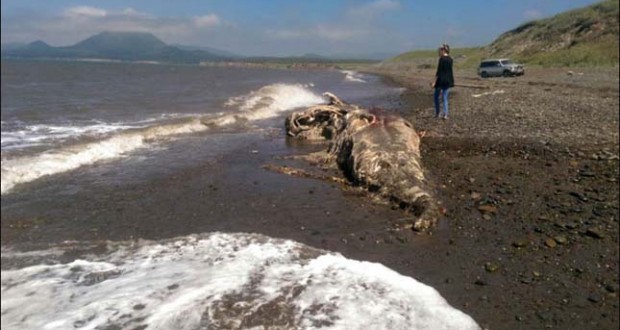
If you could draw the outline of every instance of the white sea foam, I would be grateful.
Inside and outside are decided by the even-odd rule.
[[[81,166],[91,164],[100,161],[121,157],[132,151],[146,146],[150,143],[175,135],[204,131],[209,129],[197,119],[185,123],[156,126],[140,130],[124,132],[96,142],[71,146],[34,155],[2,160],[1,171],[1,193],[3,194],[11,190],[15,185],[26,182],[30,182],[43,176],[55,174],[73,170]]]
[[[242,111],[236,115],[249,120],[257,120],[269,118],[277,116],[283,112],[297,108],[323,103],[325,101],[323,97],[313,92],[308,88],[312,85],[292,84],[271,84],[244,95],[231,98],[224,104],[228,107]]]
[[[164,114],[150,118],[128,122],[113,122],[109,123],[101,121],[94,120],[82,122],[73,122],[65,124],[33,124],[29,125],[22,122],[15,122],[11,123],[13,127],[9,127],[7,122],[2,121],[1,145],[3,150],[16,149],[40,145],[50,145],[60,143],[72,139],[79,139],[83,137],[95,137],[128,130],[132,129],[143,128],[163,120],[182,118],[195,117],[200,116],[197,114]]]
[[[340,255],[311,248],[295,242],[275,239],[253,234],[228,234],[214,233],[184,237],[158,242],[108,243],[108,254],[87,257],[65,264],[30,266],[1,271],[2,315],[1,324],[3,329],[95,329],[110,328],[131,329],[144,327],[148,329],[260,328],[265,327],[289,329],[480,329],[471,317],[452,307],[432,288],[378,264],[347,259]],[[2,250],[2,260],[20,258],[18,254]]]
[[[99,126],[93,125],[86,127],[63,127],[58,129],[60,135],[73,137],[80,134],[111,133],[116,134],[96,142],[47,151],[38,155],[2,160],[1,181],[1,194],[9,192],[15,185],[32,181],[41,177],[73,170],[81,166],[92,164],[99,161],[112,159],[124,156],[137,149],[145,147],[150,143],[175,135],[192,133],[207,130],[210,125],[223,126],[241,121],[254,121],[274,117],[285,111],[324,102],[323,98],[309,90],[310,85],[271,84],[245,95],[231,98],[225,104],[229,111],[201,121],[197,119],[185,123],[154,126],[137,130],[128,128],[145,127],[169,117],[177,118],[171,114],[164,118],[148,119],[130,124],[115,125],[109,124]],[[46,133],[41,135],[43,139],[55,137],[51,126],[46,126]],[[35,144],[39,138],[36,134],[32,134],[28,143]],[[7,145],[13,137],[7,135]],[[22,143],[26,143],[26,139],[21,135]],[[3,150],[5,136],[3,131]],[[20,135],[19,131],[13,134]]]
[[[7,131],[2,131],[1,140],[2,149],[15,149],[51,143],[61,141],[86,135],[90,135],[108,134],[112,132],[128,129],[141,127],[134,125],[110,124],[101,123],[92,125],[79,126],[67,125],[69,126],[55,125],[26,125],[17,130]]]
[[[348,81],[355,82],[366,83],[367,81],[362,78],[363,76],[359,73],[355,71],[344,70],[340,71],[344,74],[345,74],[345,80]]]

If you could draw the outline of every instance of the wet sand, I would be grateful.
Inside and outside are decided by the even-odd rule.
[[[255,144],[221,157],[216,163],[208,162],[150,182],[88,189],[70,199],[28,201],[19,191],[2,197],[2,245],[25,249],[42,248],[68,240],[90,241],[167,238],[201,232],[252,232],[294,240],[319,248],[340,252],[348,258],[377,262],[436,288],[455,307],[471,315],[481,326],[490,329],[618,329],[618,86],[617,69],[580,76],[558,71],[527,72],[524,77],[481,80],[471,75],[457,75],[457,82],[467,86],[456,87],[452,95],[451,118],[447,122],[432,118],[432,92],[427,85],[432,72],[412,72],[402,76],[389,72],[380,72],[397,84],[407,88],[398,111],[413,122],[417,130],[427,132],[422,141],[423,163],[447,214],[432,234],[420,234],[394,225],[406,221],[402,211],[376,203],[361,191],[329,182],[288,176],[263,170],[265,163],[308,168],[300,161],[279,159],[283,150],[302,154],[324,149],[326,145],[287,144],[283,135],[267,137]],[[31,184],[33,189],[63,178],[52,177]],[[503,93],[472,96],[501,89]]]

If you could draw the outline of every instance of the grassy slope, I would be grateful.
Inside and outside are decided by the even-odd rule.
[[[453,49],[451,54],[455,60],[455,68],[460,69],[466,69],[475,68],[483,57],[510,57],[528,65],[535,65],[559,67],[574,66],[617,66],[619,61],[618,24],[618,0],[607,0],[597,4],[559,14],[550,18],[529,22],[503,34],[488,46],[467,48]],[[417,50],[401,54],[384,62],[383,66],[399,69],[430,68],[435,66],[437,59],[437,50]]]
[[[608,0],[590,6],[565,12],[549,18],[528,22],[514,29],[503,34],[488,47],[491,54],[495,56],[509,56],[526,63],[547,66],[585,66],[616,65],[618,61],[618,26],[619,4],[618,0]]]
[[[388,63],[398,66],[407,66],[411,68],[430,68],[435,67],[437,60],[437,50],[417,50],[404,53],[386,61]],[[486,49],[483,47],[471,47],[469,48],[458,48],[452,49],[451,54],[455,62],[455,68],[472,68],[478,65],[479,61],[488,55]]]

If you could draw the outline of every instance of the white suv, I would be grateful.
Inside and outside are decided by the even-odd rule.
[[[504,59],[489,59],[481,61],[481,62],[478,68],[478,75],[484,78],[494,76],[516,76],[524,74],[524,70],[523,65],[512,62],[510,59],[502,58]]]

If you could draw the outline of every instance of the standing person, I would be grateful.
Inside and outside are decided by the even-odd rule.
[[[444,119],[448,119],[449,109],[449,104],[448,100],[449,92],[449,88],[454,87],[453,66],[453,61],[449,54],[450,52],[450,48],[448,44],[444,44],[438,49],[439,58],[435,80],[432,84],[432,87],[435,88],[434,94],[435,116],[436,118],[440,117]],[[443,97],[443,114],[440,115],[440,93]]]

